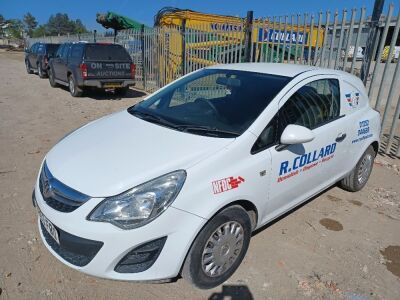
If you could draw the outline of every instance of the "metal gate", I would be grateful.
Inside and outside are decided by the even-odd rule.
[[[119,31],[116,37],[103,34],[93,34],[46,37],[26,40],[28,45],[38,41],[51,42],[84,41],[93,42],[115,42],[125,46],[137,67],[136,79],[138,88],[148,92],[152,92],[183,75],[204,67],[216,64],[247,62],[277,62],[309,65],[342,70],[360,76],[363,67],[366,75],[365,81],[372,106],[380,112],[382,120],[382,143],[386,154],[400,157],[400,133],[399,126],[400,104],[400,38],[399,34],[400,22],[400,14],[394,15],[395,6],[391,4],[387,12],[381,16],[377,25],[367,17],[365,8],[331,12],[327,11],[316,14],[298,14],[283,16],[275,16],[253,19],[251,14],[230,24],[206,22],[202,24],[183,26],[169,26]],[[372,48],[372,62],[367,64],[364,55],[368,41]],[[369,41],[369,34],[372,29],[378,30],[375,40]]]

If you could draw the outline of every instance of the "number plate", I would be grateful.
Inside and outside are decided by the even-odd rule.
[[[41,221],[46,230],[55,241],[59,244],[60,244],[58,233],[57,229],[55,227],[40,210],[38,207],[38,213]]]
[[[119,83],[105,83],[104,86],[106,88],[116,88],[121,87],[121,84]]]

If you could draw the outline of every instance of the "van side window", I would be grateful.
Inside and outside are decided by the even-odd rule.
[[[71,49],[70,53],[70,57],[74,59],[80,59],[82,57],[83,49],[82,45],[80,45],[76,44],[72,46]]]
[[[65,47],[65,46],[63,43],[58,49],[56,53],[56,57],[61,57],[63,50]]]
[[[339,82],[335,79],[322,79],[307,84],[302,87],[291,96],[279,111],[280,132],[282,132],[287,125],[292,124],[300,125],[308,128],[313,129],[331,121],[339,117],[340,111],[340,101]]]

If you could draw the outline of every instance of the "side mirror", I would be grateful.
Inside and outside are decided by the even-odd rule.
[[[303,126],[291,124],[284,129],[280,139],[280,143],[284,145],[289,145],[306,143],[312,141],[315,137],[314,133],[309,129]]]

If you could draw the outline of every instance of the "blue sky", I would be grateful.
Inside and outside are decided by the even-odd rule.
[[[367,7],[367,15],[371,15],[374,2],[373,0],[280,0],[276,1],[266,0],[255,0],[251,1],[241,0],[169,0],[147,0],[143,1],[133,0],[100,0],[96,1],[92,0],[69,0],[64,1],[56,0],[0,0],[0,12],[6,19],[15,18],[22,18],[25,13],[30,12],[36,17],[40,24],[46,23],[50,15],[59,12],[66,13],[73,19],[81,19],[88,29],[93,30],[93,29],[102,30],[102,27],[96,23],[95,18],[97,12],[105,12],[109,10],[116,12],[148,25],[153,25],[153,18],[157,11],[166,6],[171,6],[181,8],[186,8],[202,12],[238,16],[245,17],[247,10],[254,10],[254,17],[269,16],[276,16],[295,13],[316,13],[322,11],[347,8],[349,10],[354,7],[359,8],[363,6]],[[396,13],[399,8],[399,0],[395,0],[396,4]],[[390,1],[386,0],[384,11],[386,11]]]

